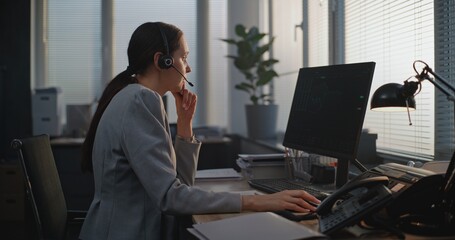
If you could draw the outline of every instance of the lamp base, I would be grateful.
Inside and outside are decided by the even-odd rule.
[[[412,234],[423,236],[455,236],[455,224],[454,213],[451,213],[449,209],[437,209],[433,208],[424,212],[416,214],[408,214],[401,216],[398,223],[398,227],[401,231]]]

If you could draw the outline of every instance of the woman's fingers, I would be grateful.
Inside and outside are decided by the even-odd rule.
[[[187,110],[195,105],[197,98],[196,94],[186,89],[183,89],[179,92],[180,96],[176,96],[176,97],[180,97],[181,101],[181,107],[185,110]],[[176,95],[175,93],[174,95]]]
[[[183,89],[179,92],[175,92],[171,93],[174,95],[178,109],[180,107],[185,110],[187,110],[195,106],[197,99],[197,95],[190,91],[186,89]]]
[[[316,211],[316,207],[321,201],[305,191],[301,190],[286,190],[278,193],[261,195],[242,196],[242,210],[263,211],[270,211],[291,210],[291,211],[307,213]]]
[[[319,200],[310,194],[305,191],[301,190],[287,190],[280,193],[284,195],[286,203],[286,209],[301,212],[316,211],[316,205],[320,203],[320,200]]]

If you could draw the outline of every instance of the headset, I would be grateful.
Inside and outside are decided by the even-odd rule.
[[[195,85],[189,81],[188,80],[173,64],[173,59],[169,52],[169,47],[166,35],[165,34],[161,27],[160,27],[158,22],[157,26],[159,30],[162,37],[163,42],[166,50],[166,54],[161,55],[158,61],[158,66],[163,69],[168,69],[172,67],[173,68],[181,75],[188,84],[192,87]]]
[[[158,61],[158,64],[160,68],[164,69],[168,69],[172,67],[173,65],[173,59],[169,52],[169,48],[167,38],[164,32],[161,27],[157,24],[159,30],[161,34],[164,45],[166,50],[166,54],[161,55]]]

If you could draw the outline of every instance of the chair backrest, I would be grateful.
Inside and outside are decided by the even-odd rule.
[[[14,139],[11,143],[12,148],[17,152],[24,174],[26,185],[27,194],[32,206],[37,226],[38,233],[42,239],[64,239],[66,230],[67,220],[67,208],[59,177],[51,147],[48,135],[41,135],[20,139]]]

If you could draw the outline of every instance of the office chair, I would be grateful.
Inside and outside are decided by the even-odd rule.
[[[26,186],[26,193],[32,209],[35,221],[37,237],[39,239],[78,239],[78,235],[86,213],[82,211],[77,211],[69,212],[66,203],[55,162],[50,143],[49,136],[44,134],[27,138],[19,139],[15,139],[11,142],[11,146],[17,153],[23,170]]]

